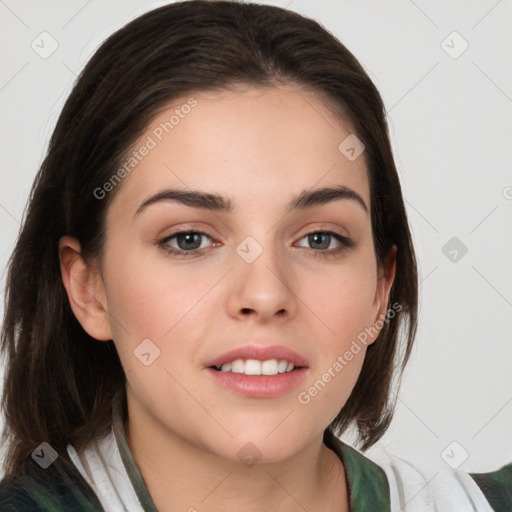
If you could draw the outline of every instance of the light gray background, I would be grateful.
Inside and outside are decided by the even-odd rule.
[[[399,1],[272,0],[264,3],[283,6],[317,19],[349,48],[363,64],[383,96],[387,109],[391,135],[419,260],[421,276],[421,304],[419,332],[412,360],[405,374],[392,427],[378,445],[367,454],[378,460],[386,452],[437,468],[457,465],[468,455],[460,469],[468,471],[490,471],[512,460],[512,270],[512,37],[512,5],[509,0]],[[75,0],[28,1],[0,0],[0,96],[1,114],[0,262],[2,291],[5,284],[5,266],[14,244],[32,180],[41,162],[54,124],[75,78],[93,52],[106,37],[138,15],[168,2]],[[42,47],[40,34],[45,30],[59,43],[56,51],[45,60],[30,47],[34,40]],[[441,249],[455,235],[469,250],[454,263]],[[470,46],[456,58],[466,44]]]

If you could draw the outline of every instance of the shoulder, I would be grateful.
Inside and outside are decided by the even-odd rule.
[[[495,511],[508,511],[512,510],[512,463],[509,463],[497,471],[485,473],[470,473],[470,475],[480,488]]]
[[[512,512],[512,462],[495,472],[474,474],[446,467],[430,466],[426,462],[412,463],[396,455],[389,453],[382,447],[362,453],[337,438],[327,431],[324,436],[325,443],[340,455],[346,470],[352,500],[356,510],[365,510],[423,512],[445,511],[470,512]]]
[[[392,507],[392,511],[401,509],[406,506],[408,511],[453,510],[460,512],[472,512],[476,509],[480,512],[493,512],[512,511],[512,464],[504,468],[497,472],[474,475],[464,471],[448,468],[431,467],[425,463],[413,464],[408,461],[396,456],[388,454],[380,454],[373,458],[385,472],[389,482]]]
[[[55,463],[44,470],[35,463],[22,475],[7,475],[0,483],[0,511],[5,512],[93,512],[103,512],[103,509],[96,496],[85,480],[69,471],[62,465]]]

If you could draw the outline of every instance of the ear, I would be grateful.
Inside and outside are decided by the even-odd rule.
[[[384,319],[386,316],[390,292],[394,281],[396,269],[396,257],[397,249],[396,245],[393,245],[381,267],[378,268],[376,291],[373,305],[376,312],[376,315],[373,326],[379,333],[384,324]],[[378,335],[373,338],[374,342]]]
[[[72,311],[86,332],[95,339],[102,340],[112,340],[112,335],[106,303],[106,297],[104,285],[99,271],[85,262],[81,255],[81,246],[78,240],[69,236],[62,236],[59,242],[59,252],[60,266],[63,283],[66,290]]]

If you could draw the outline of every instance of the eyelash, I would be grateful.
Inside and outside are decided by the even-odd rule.
[[[335,257],[340,255],[355,245],[353,240],[335,231],[329,230],[316,230],[302,236],[301,239],[318,233],[330,235],[342,244],[338,248],[327,250],[323,250],[311,249],[314,253],[315,256],[320,255],[326,257]],[[176,256],[185,258],[200,255],[205,249],[194,249],[189,251],[185,251],[169,247],[168,242],[180,234],[198,234],[214,240],[209,234],[200,230],[179,230],[159,241],[158,245],[168,253]]]

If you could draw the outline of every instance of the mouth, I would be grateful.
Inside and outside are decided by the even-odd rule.
[[[276,375],[292,371],[296,368],[305,368],[309,367],[308,361],[301,355],[289,348],[283,345],[265,345],[253,343],[238,347],[227,352],[207,362],[205,367],[224,372],[238,373],[242,373],[246,375]]]
[[[238,395],[255,398],[269,398],[281,396],[293,390],[303,382],[309,372],[309,364],[306,359],[294,351],[284,346],[265,346],[252,344],[234,349],[210,361],[205,365],[205,369],[216,384]]]
[[[210,368],[220,372],[241,374],[248,375],[261,375],[272,376],[287,373],[303,368],[302,366],[295,366],[295,364],[285,359],[268,359],[263,361],[256,359],[237,359],[225,363],[220,366],[211,366]]]

